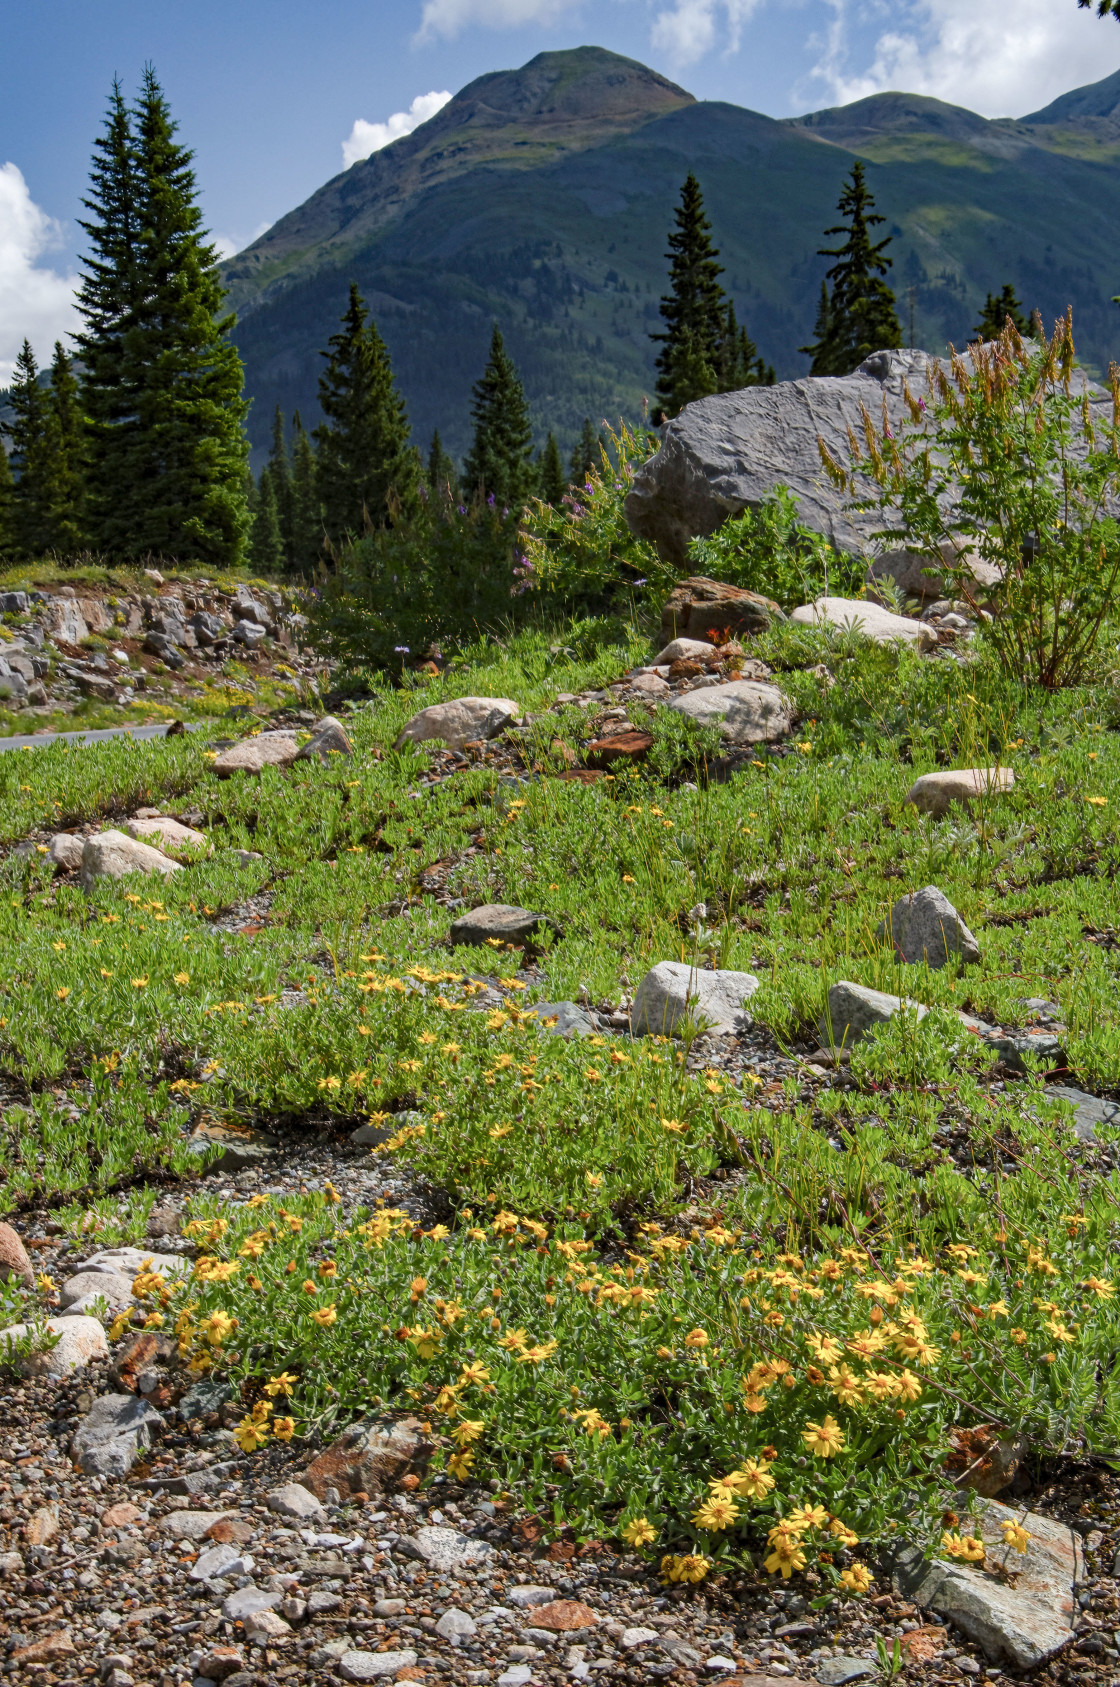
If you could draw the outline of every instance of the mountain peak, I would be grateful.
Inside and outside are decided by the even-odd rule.
[[[1120,125],[1120,70],[1100,81],[1071,91],[1059,97],[1044,108],[1021,119],[1026,124],[1043,126],[1056,125],[1080,126],[1087,123],[1095,127],[1095,120],[1111,120],[1113,125]]]
[[[449,119],[468,106],[498,123],[531,120],[536,124],[581,124],[590,121],[606,125],[641,121],[695,103],[694,96],[642,64],[599,47],[585,46],[568,50],[542,52],[519,69],[487,73],[464,88],[442,111]]]

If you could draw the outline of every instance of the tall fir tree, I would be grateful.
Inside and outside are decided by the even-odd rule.
[[[91,484],[96,494],[90,516],[94,540],[102,549],[131,558],[153,553],[227,566],[242,560],[248,528],[244,489],[247,454],[242,366],[228,335],[234,318],[220,315],[223,297],[216,252],[203,231],[190,150],[180,146],[164,93],[149,65],[135,110],[127,111],[118,84],[113,89],[105,133],[96,145],[86,229],[93,249],[78,297],[86,328],[79,342],[84,367],[83,398],[91,424]]]
[[[282,548],[284,566],[291,569],[294,561],[293,538],[293,513],[291,467],[286,440],[284,418],[278,404],[275,410],[267,468],[273,489]]]
[[[388,353],[355,283],[351,283],[348,305],[342,319],[342,331],[330,338],[326,368],[319,381],[319,401],[326,421],[316,429],[318,494],[326,533],[335,546],[372,528],[382,528],[393,523],[398,512],[407,514],[415,504],[419,478],[417,454],[409,444],[409,428],[404,403],[395,384]]]
[[[87,543],[86,504],[86,430],[78,383],[71,358],[60,343],[55,342],[47,406],[48,474],[47,506],[51,548],[67,555],[74,555]]]
[[[495,323],[487,365],[473,389],[471,415],[475,427],[472,445],[464,466],[464,487],[469,495],[481,494],[512,511],[521,509],[535,488],[537,474],[531,451],[532,432],[524,390],[515,365],[505,349],[502,334]]]
[[[592,469],[600,466],[600,438],[589,417],[585,417],[583,424],[571,457],[569,468],[569,483],[583,485]]]
[[[14,483],[7,450],[0,437],[0,557],[10,556],[15,548],[14,523]]]
[[[650,337],[662,347],[657,359],[658,377],[654,422],[677,414],[685,404],[715,393],[773,381],[773,373],[758,355],[757,349],[739,322],[719,280],[723,270],[711,238],[711,224],[705,213],[700,185],[691,171],[684,182],[675,216],[675,229],[669,233],[670,292],[661,299],[660,311],[666,327]]]
[[[323,557],[323,531],[317,491],[317,464],[313,445],[297,411],[293,418],[293,434],[291,480],[292,498],[292,568],[297,575],[309,575],[317,569]]]
[[[980,320],[973,331],[972,340],[990,341],[998,338],[1003,333],[1008,317],[1021,335],[1028,335],[1033,331],[1025,316],[1012,284],[1006,282],[998,295],[987,294]]]
[[[539,496],[546,502],[554,506],[559,506],[567,489],[560,452],[554,434],[550,431],[543,449],[538,460],[539,484]]]
[[[285,558],[278,501],[271,467],[266,465],[261,474],[256,497],[250,538],[249,559],[255,573],[268,576],[280,572],[284,566]]]
[[[455,500],[459,493],[459,477],[454,461],[444,448],[438,429],[433,432],[429,450],[426,474],[428,489],[433,496],[450,502]]]
[[[900,347],[901,333],[893,292],[883,278],[894,262],[883,254],[892,237],[873,242],[869,231],[886,220],[874,211],[874,199],[866,183],[863,162],[856,161],[839,197],[838,212],[848,220],[825,230],[826,235],[845,234],[846,240],[837,248],[819,249],[817,253],[837,260],[826,273],[831,284],[824,335],[800,350],[812,356],[811,375],[847,375],[875,351]]]
[[[29,342],[25,339],[16,360],[8,398],[15,416],[9,428],[13,446],[12,465],[16,477],[12,522],[14,549],[24,557],[39,557],[51,547],[51,449],[48,393],[41,383],[37,362]]]

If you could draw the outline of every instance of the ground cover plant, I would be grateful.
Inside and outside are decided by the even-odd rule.
[[[342,1215],[327,1193],[226,1210],[201,1188],[190,1207],[199,1256],[185,1288],[145,1277],[142,1319],[176,1332],[184,1364],[232,1378],[245,1406],[240,1445],[323,1435],[358,1413],[418,1409],[435,1427],[452,1475],[514,1481],[549,1529],[619,1536],[685,1582],[747,1555],[780,1579],[805,1569],[858,1593],[885,1547],[902,1534],[967,1559],[978,1551],[967,1503],[944,1470],[964,1429],[1026,1435],[1035,1458],[1118,1454],[1114,1254],[1120,1193],[1110,1129],[1081,1144],[1067,1105],[1043,1092],[1040,1072],[992,1083],[991,1057],[955,1016],[959,1008],[1015,1028],[1040,998],[1059,1008],[1068,1074],[1098,1094],[1120,1093],[1115,882],[1120,774],[1112,687],[1026,692],[985,655],[960,665],[789,625],[753,641],[800,710],[795,742],[719,782],[698,765],[583,784],[550,777],[595,714],[551,701],[608,683],[649,649],[638,628],[598,619],[476,643],[441,674],[375,682],[372,701],[349,718],[355,754],[223,782],[194,739],[0,756],[0,1068],[5,1088],[0,1164],[9,1211],[46,1198],[74,1229],[104,1219],[106,1240],[141,1238],[152,1187],[202,1170],[186,1134],[208,1121],[239,1127],[326,1117],[379,1127],[374,1162],[408,1167],[441,1200],[441,1221],[421,1228],[385,1206]],[[832,982],[844,977],[931,1005],[854,1049],[838,1081],[767,1084],[693,1040],[549,1037],[532,1016],[533,1001],[619,1001],[657,960],[691,958],[757,974],[751,1015],[780,1048],[802,1050]],[[118,819],[143,804],[194,814],[216,851],[166,882],[101,883],[89,894],[55,877],[36,844],[61,826]],[[483,754],[436,780],[430,747],[393,749],[401,725],[421,706],[458,694],[512,696],[535,721],[512,737],[521,773]],[[874,932],[902,890],[937,882],[981,939],[981,963],[966,969],[902,965]],[[938,822],[903,801],[916,774],[984,760],[1014,769],[1014,790]],[[451,947],[455,901],[519,903],[551,917],[535,953]],[[437,863],[446,870],[442,901],[424,887]]]

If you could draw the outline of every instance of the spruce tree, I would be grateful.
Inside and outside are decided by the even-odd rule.
[[[47,404],[48,479],[47,514],[50,547],[66,555],[73,555],[87,543],[86,511],[86,428],[73,361],[60,343],[56,341]]]
[[[569,471],[569,483],[583,485],[592,469],[601,466],[599,435],[593,427],[589,417],[585,417],[582,428],[571,457]]]
[[[842,234],[847,237],[839,248],[819,249],[818,254],[838,260],[826,273],[831,286],[825,334],[803,350],[812,355],[812,375],[847,375],[876,350],[898,348],[902,342],[894,295],[883,278],[893,261],[884,255],[890,236],[873,243],[869,231],[886,220],[874,211],[874,199],[866,184],[863,162],[853,164],[851,179],[844,184],[837,208],[846,221],[825,230],[826,235]]]
[[[285,558],[277,496],[271,467],[267,466],[262,471],[258,487],[250,541],[249,559],[254,572],[261,575],[273,575],[282,569]]]
[[[105,134],[96,145],[87,231],[94,249],[78,296],[86,327],[79,344],[85,369],[83,395],[92,430],[93,539],[101,548],[128,558],[153,553],[227,567],[243,558],[248,523],[243,483],[247,454],[242,364],[228,337],[234,318],[220,316],[223,295],[216,253],[202,230],[191,153],[175,140],[177,129],[154,71],[147,67],[137,107],[128,112],[115,85]]]
[[[450,502],[459,496],[459,477],[454,461],[444,449],[439,432],[435,430],[430,444],[426,474],[428,488],[432,495]]]
[[[267,465],[274,495],[284,563],[289,569],[293,564],[292,524],[293,520],[291,470],[285,436],[284,417],[278,404],[274,416],[269,457]]]
[[[522,508],[536,485],[536,468],[531,453],[532,433],[524,390],[514,363],[505,350],[501,333],[495,323],[487,366],[473,389],[471,412],[474,429],[473,444],[464,466],[464,485],[468,495],[480,494],[511,512]]]
[[[559,506],[567,489],[560,452],[554,434],[550,431],[543,449],[538,460],[539,482],[539,496],[546,502],[554,506]]]
[[[744,328],[738,324],[733,301],[729,300],[722,334],[717,350],[716,372],[720,391],[735,391],[751,385],[773,385],[775,380],[775,370],[759,356],[757,347]]]
[[[322,558],[323,532],[317,493],[317,467],[314,449],[297,410],[294,415],[291,477],[292,499],[292,567],[298,575],[312,574]]]
[[[1011,284],[1006,282],[998,295],[987,294],[980,320],[973,331],[972,340],[990,341],[998,338],[1002,333],[1009,317],[1021,335],[1028,335],[1032,330],[1023,313],[1022,307]]]
[[[13,505],[13,536],[15,549],[23,556],[38,557],[50,549],[52,537],[50,511],[51,451],[48,396],[40,381],[37,363],[29,342],[25,339],[16,362],[8,399],[15,416],[9,428],[13,446],[13,467],[16,477]]]
[[[418,484],[418,457],[409,444],[409,428],[404,403],[395,384],[387,349],[366,309],[356,284],[351,282],[348,305],[342,319],[342,331],[330,338],[326,369],[319,382],[320,406],[327,421],[316,429],[318,495],[326,532],[333,544],[391,524],[397,511],[406,513],[414,507]]]
[[[831,309],[827,282],[822,279],[817,315],[814,326],[812,343],[798,348],[800,352],[811,356],[815,359],[810,373],[817,373],[816,360],[818,349],[830,344],[831,328]]]

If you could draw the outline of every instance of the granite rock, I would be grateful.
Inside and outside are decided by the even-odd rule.
[[[444,742],[452,749],[461,749],[465,744],[494,737],[519,713],[519,704],[509,699],[468,696],[424,708],[406,724],[397,738],[394,748],[400,749],[407,744],[436,740]]]
[[[926,962],[931,969],[937,969],[958,958],[964,963],[975,963],[981,958],[978,943],[960,915],[941,890],[930,884],[897,900],[887,917],[877,928],[876,937],[881,941],[889,941],[898,960],[908,964]]]
[[[720,1033],[732,1034],[745,1018],[744,1004],[759,987],[759,979],[752,974],[733,971],[705,971],[682,963],[665,961],[657,964],[642,979],[637,991],[631,1017],[632,1034],[673,1035],[680,1021],[687,1015],[700,1019]]]
[[[759,681],[736,680],[719,685],[702,687],[676,696],[664,706],[695,721],[701,726],[717,725],[723,738],[734,744],[750,744],[776,741],[788,735],[792,728],[793,716],[791,704],[777,687]]]

